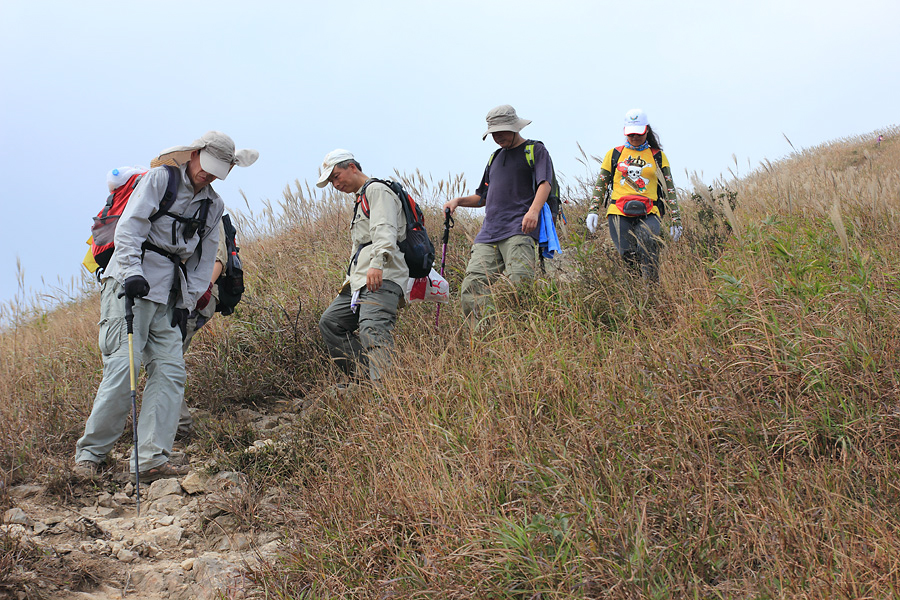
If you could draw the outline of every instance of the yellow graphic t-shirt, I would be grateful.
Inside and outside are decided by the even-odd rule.
[[[613,171],[612,160],[613,149],[609,150],[605,156],[601,166],[601,170],[610,173],[613,181],[610,202],[606,214],[625,215],[621,207],[630,200],[642,201],[648,207],[647,214],[660,214],[655,202],[658,198],[658,189],[657,166],[651,149],[638,151],[623,147],[621,151],[615,171]],[[660,152],[661,156],[662,168],[668,168],[668,161],[664,153]]]

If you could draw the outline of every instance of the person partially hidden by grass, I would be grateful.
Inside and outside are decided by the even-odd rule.
[[[130,356],[123,295],[133,300],[133,355],[136,371],[144,361],[147,374],[138,421],[138,445],[128,463],[133,472],[137,451],[139,478],[145,481],[186,475],[190,467],[172,465],[169,461],[183,399],[186,374],[182,348],[191,310],[203,308],[210,298],[210,287],[219,241],[219,225],[225,203],[210,185],[215,179],[225,179],[234,165],[253,165],[259,154],[254,150],[236,150],[231,137],[212,130],[188,146],[179,146],[163,151],[156,160],[163,165],[147,172],[134,190],[115,228],[115,250],[101,277],[101,312],[99,345],[103,358],[103,374],[83,436],[76,442],[75,474],[89,478],[98,475],[100,466],[122,433],[131,407]],[[159,209],[171,177],[178,178],[174,202],[164,214],[151,218]]]
[[[609,150],[604,157],[586,220],[587,229],[593,234],[599,226],[599,212],[605,205],[610,237],[618,253],[632,272],[643,277],[645,281],[656,282],[659,278],[660,239],[661,221],[667,207],[671,213],[672,224],[669,230],[670,238],[677,243],[683,231],[675,189],[668,160],[663,152],[658,137],[650,126],[646,113],[640,109],[630,109],[625,116],[623,132],[626,138],[624,145]]]
[[[550,194],[553,177],[553,166],[548,152],[541,142],[534,142],[533,168],[526,157],[526,140],[519,132],[532,121],[519,118],[511,105],[501,105],[488,112],[486,119],[488,127],[483,136],[483,141],[489,134],[500,148],[492,157],[485,169],[482,179],[474,194],[449,200],[443,206],[453,214],[458,207],[485,207],[485,215],[482,226],[474,241],[464,280],[461,286],[461,306],[468,321],[472,327],[489,314],[493,307],[489,287],[503,274],[514,284],[534,280],[541,211]]]
[[[321,316],[319,327],[329,352],[335,363],[349,376],[358,376],[357,366],[367,367],[369,380],[380,381],[392,363],[393,330],[410,270],[398,244],[406,238],[406,218],[399,198],[387,185],[366,175],[351,152],[337,148],[325,156],[317,187],[322,188],[331,183],[335,190],[356,196],[350,230],[350,260],[339,294]]]

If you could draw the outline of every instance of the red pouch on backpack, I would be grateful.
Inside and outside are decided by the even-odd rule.
[[[114,240],[116,225],[132,193],[143,174],[143,173],[133,175],[122,185],[113,190],[107,200],[106,204],[94,219],[91,231],[93,240],[91,249],[94,259],[101,269],[107,266],[114,250]]]

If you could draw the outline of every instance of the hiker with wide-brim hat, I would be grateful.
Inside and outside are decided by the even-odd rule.
[[[535,275],[536,251],[542,210],[550,195],[553,178],[553,164],[543,142],[526,140],[519,132],[532,122],[519,117],[511,105],[501,105],[488,112],[486,119],[488,127],[483,136],[483,141],[489,134],[500,148],[491,156],[479,185],[474,194],[449,200],[443,206],[452,213],[459,207],[486,207],[482,226],[474,241],[464,280],[461,286],[461,304],[465,315],[473,326],[493,308],[489,287],[503,274],[514,284],[532,281]],[[529,147],[533,147],[533,167],[525,153]]]
[[[631,109],[625,115],[623,132],[625,136],[624,145],[610,149],[603,159],[585,224],[592,234],[599,227],[599,212],[606,202],[606,214],[611,240],[628,267],[648,280],[657,282],[659,274],[659,264],[661,221],[668,209],[672,222],[669,233],[672,240],[677,241],[683,232],[675,189],[668,160],[645,112],[640,109]]]
[[[130,405],[129,350],[126,335],[124,295],[133,302],[133,352],[137,370],[143,359],[147,374],[139,417],[137,453],[139,474],[144,481],[187,474],[188,468],[168,463],[184,394],[185,370],[182,348],[189,313],[207,301],[219,239],[219,224],[225,203],[210,185],[215,179],[225,179],[234,165],[249,166],[259,157],[255,150],[236,150],[231,137],[212,130],[189,145],[166,149],[150,164],[159,165],[146,173],[135,188],[116,226],[115,251],[101,277],[101,314],[99,344],[103,359],[103,376],[83,435],[76,444],[76,474],[94,476],[123,431]],[[172,177],[176,185],[174,201],[165,213],[156,216]]]

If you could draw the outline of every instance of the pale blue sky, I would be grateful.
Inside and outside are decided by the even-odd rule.
[[[661,137],[679,186],[689,187],[683,171],[702,171],[708,181],[733,166],[732,154],[737,155],[741,173],[791,152],[783,134],[800,148],[898,123],[900,1],[892,0],[804,0],[592,2],[479,1],[468,0],[440,3],[347,0],[330,3],[207,0],[140,2],[0,0],[0,190],[4,243],[0,255],[0,303],[16,296],[16,258],[20,258],[29,291],[40,292],[78,275],[92,218],[106,198],[105,173],[114,167],[145,163],[165,147],[189,143],[211,128],[229,133],[239,146],[259,149],[259,162],[214,185],[230,207],[243,208],[242,189],[257,211],[266,199],[278,202],[287,183],[315,179],[322,156],[336,146],[351,149],[371,176],[418,169],[437,178],[464,172],[472,190],[494,145],[481,140],[486,112],[495,105],[509,103],[533,123],[522,133],[545,142],[563,179],[582,174],[576,142],[595,155],[621,142],[622,115],[630,107],[643,107]]]

